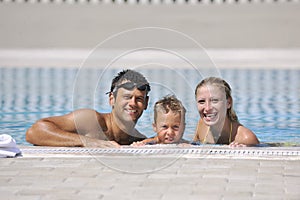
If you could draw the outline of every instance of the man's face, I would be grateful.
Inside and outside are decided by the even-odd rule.
[[[124,123],[136,123],[141,116],[143,112],[147,107],[148,103],[148,98],[147,93],[146,91],[142,91],[136,88],[132,89],[133,90],[128,90],[121,87],[116,91],[116,95],[111,94],[110,101],[111,106],[113,106],[113,110],[114,116]]]
[[[157,111],[157,118],[156,123],[153,124],[153,128],[157,135],[159,142],[160,143],[167,144],[176,143],[180,142],[181,139],[184,131],[184,118],[183,120],[180,113],[176,113],[170,110],[168,113],[166,113],[162,111]]]

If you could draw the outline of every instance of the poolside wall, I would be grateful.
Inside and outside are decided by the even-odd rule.
[[[147,27],[161,27],[176,30],[191,37],[209,51],[212,58],[220,67],[225,66],[235,67],[245,65],[249,67],[255,66],[286,67],[298,68],[300,64],[300,42],[299,38],[300,32],[300,0],[251,0],[223,1],[217,0],[187,1],[177,0],[173,1],[143,0],[117,0],[111,1],[77,0],[2,0],[0,4],[0,51],[1,65],[38,65],[45,64],[45,57],[50,58],[50,66],[74,65],[74,62],[62,62],[61,57],[71,60],[77,59],[76,64],[80,63],[96,45],[115,34],[134,28]],[[169,44],[171,48],[188,48],[185,43],[178,41]],[[125,47],[136,41],[123,41],[121,45]],[[111,48],[119,48],[118,45]],[[31,59],[34,55],[35,61]],[[150,37],[145,34],[145,38]]]
[[[167,5],[163,4],[154,6],[148,5],[127,5],[105,4],[73,4],[63,3],[59,4],[53,3],[0,3],[0,23],[1,27],[0,40],[0,48],[92,48],[99,43],[112,35],[132,28],[153,26],[173,29],[188,35],[203,45],[204,48],[300,48],[300,42],[299,38],[300,32],[300,1],[292,2],[287,2],[283,3],[274,3],[214,4],[181,5],[177,4]],[[176,45],[183,48],[185,45],[176,43]],[[127,41],[131,43],[135,41]]]

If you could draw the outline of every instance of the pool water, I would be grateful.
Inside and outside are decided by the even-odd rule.
[[[13,136],[19,145],[31,145],[25,141],[25,132],[35,121],[43,117],[65,114],[79,108],[91,108],[103,112],[111,112],[108,103],[108,97],[104,94],[109,90],[112,77],[116,75],[119,70],[111,69],[106,70],[93,68],[80,71],[72,68],[9,68],[1,67],[0,72],[0,98],[1,102],[0,119],[0,134],[8,134]],[[300,70],[284,69],[256,69],[252,70],[244,69],[220,69],[220,75],[231,85],[233,92],[234,106],[241,123],[255,132],[261,142],[268,143],[300,144]],[[192,69],[136,69],[146,76],[152,86],[149,105],[137,125],[138,129],[147,136],[153,136],[152,125],[154,102],[166,94],[175,94],[183,103],[187,110],[185,138],[191,141],[199,117],[196,108],[194,97],[194,89],[203,77],[196,71]]]

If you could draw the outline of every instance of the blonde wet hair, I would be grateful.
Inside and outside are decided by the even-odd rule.
[[[154,123],[156,123],[157,117],[157,115],[158,111],[162,111],[166,113],[167,113],[170,111],[181,114],[182,119],[186,118],[185,117],[186,110],[181,101],[176,98],[176,96],[172,95],[168,95],[164,97],[156,102],[154,106]]]
[[[220,78],[216,77],[209,77],[204,79],[196,86],[195,93],[195,97],[197,94],[197,90],[201,87],[205,85],[209,85],[216,86],[219,88],[224,90],[226,95],[226,99],[228,100],[229,98],[231,101],[231,107],[227,109],[227,114],[228,118],[232,121],[237,121],[238,123],[238,118],[235,111],[234,112],[233,105],[233,99],[231,93],[231,88],[229,84],[224,80]]]

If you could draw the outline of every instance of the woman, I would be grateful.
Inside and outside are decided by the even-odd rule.
[[[198,123],[195,135],[193,141],[197,142],[213,144],[228,144],[231,146],[247,146],[259,144],[259,142],[257,138],[253,132],[239,123],[238,118],[233,108],[233,100],[231,94],[231,88],[227,82],[220,78],[213,77],[209,77],[201,81],[197,86],[195,91],[195,95],[197,103],[197,108],[201,118]]]

